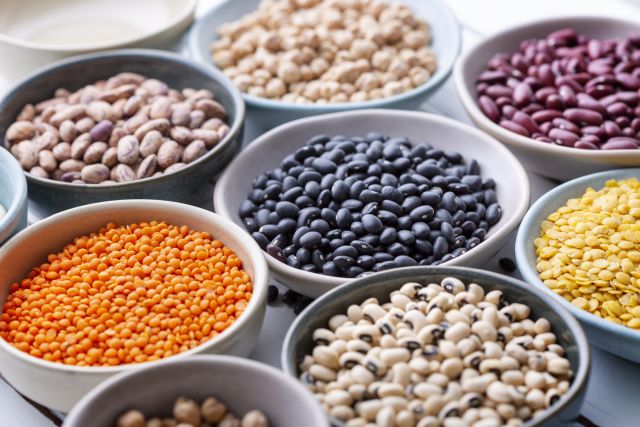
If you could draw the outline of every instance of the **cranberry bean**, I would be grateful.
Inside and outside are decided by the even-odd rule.
[[[521,125],[512,121],[505,120],[501,120],[503,121],[500,121],[500,126],[506,128],[506,129],[519,134],[523,136],[527,137],[530,135],[526,128],[525,128]]]
[[[566,146],[573,146],[578,141],[579,137],[574,133],[564,129],[556,128],[552,128],[548,135],[555,142],[560,143]]]
[[[494,122],[498,121],[500,117],[500,113],[495,103],[489,96],[484,95],[479,98],[479,105],[483,113]]]

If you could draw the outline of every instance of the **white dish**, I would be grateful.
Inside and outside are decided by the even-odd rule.
[[[266,133],[251,143],[227,168],[219,179],[214,192],[214,205],[216,212],[245,228],[238,214],[238,208],[251,189],[253,178],[263,172],[279,166],[282,159],[300,147],[311,137],[318,134],[356,136],[362,136],[373,130],[394,137],[407,136],[413,143],[428,142],[437,148],[460,152],[468,162],[473,157],[479,162],[482,177],[490,177],[495,180],[498,201],[503,209],[502,217],[488,232],[486,240],[466,253],[441,265],[454,266],[483,266],[505,243],[524,215],[529,204],[529,183],[525,171],[516,158],[503,146],[491,137],[471,127],[449,119],[427,113],[390,110],[361,110],[329,114],[296,120],[280,126]],[[307,296],[316,297],[352,279],[322,275],[297,269],[266,255],[273,276],[284,285]]]
[[[36,223],[17,235],[0,249],[0,307],[4,305],[10,285],[20,280],[34,267],[44,262],[49,253],[58,251],[75,237],[95,231],[109,222],[124,224],[145,220],[163,220],[176,225],[186,225],[193,229],[208,232],[235,252],[243,262],[243,267],[251,277],[253,288],[253,295],[244,313],[229,327],[219,335],[197,347],[166,359],[175,360],[202,353],[246,356],[252,351],[264,319],[268,281],[268,269],[261,250],[252,238],[231,222],[211,212],[191,206],[172,202],[149,200],[130,200],[99,203],[75,208],[55,215]],[[99,383],[117,373],[134,369],[140,365],[133,364],[110,367],[80,367],[45,361],[19,350],[0,338],[0,374],[18,391],[36,402],[53,409],[66,412],[85,394]],[[162,362],[146,362],[145,366]]]
[[[13,81],[46,64],[73,55],[100,50],[128,47],[170,48],[192,22],[197,0],[105,0],[0,0],[0,57],[12,59],[0,62],[0,74],[6,79]]]

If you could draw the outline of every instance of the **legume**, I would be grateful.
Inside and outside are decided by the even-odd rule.
[[[534,241],[537,257],[536,266],[540,279],[551,289],[578,307],[604,319],[636,329],[640,329],[640,308],[637,303],[640,298],[640,252],[638,248],[640,241],[640,183],[635,177],[619,181],[609,180],[601,190],[589,188],[581,197],[568,200],[566,205],[550,215],[541,225],[541,235]]]
[[[300,380],[314,393],[329,414],[345,422],[348,427],[414,425],[419,427],[434,426],[471,426],[502,425],[517,426],[537,417],[547,408],[553,405],[568,390],[572,376],[571,366],[545,318],[531,319],[529,307],[523,304],[504,301],[502,292],[497,290],[487,292],[475,283],[466,284],[457,278],[449,277],[436,284],[408,283],[390,294],[388,303],[372,298],[350,306],[345,313],[333,315],[326,327],[313,331],[313,350],[300,364]]]
[[[180,397],[175,402],[173,408],[173,417],[154,417],[147,419],[142,412],[134,409],[125,412],[117,419],[115,427],[199,427],[203,426],[218,427],[268,427],[269,423],[265,414],[258,410],[253,410],[246,413],[241,419],[229,411],[224,403],[214,397],[207,397],[199,406],[196,401],[185,397]]]
[[[214,338],[232,324],[244,311],[253,292],[249,276],[242,268],[242,262],[232,251],[206,233],[155,221],[119,226],[111,222],[97,232],[77,238],[58,253],[49,255],[46,263],[35,268],[20,282],[12,284],[0,320],[0,336],[18,349],[48,361],[79,366],[97,366],[139,363],[164,358],[186,351]]]
[[[226,136],[230,129],[226,122],[226,110],[216,101],[211,91],[186,88],[180,91],[170,88],[162,81],[127,72],[88,85],[72,93],[64,89],[56,89],[54,98],[26,105],[5,134],[6,143],[25,171],[36,177],[83,184],[115,184],[174,172],[201,157]]]
[[[480,108],[488,118],[512,132],[544,142],[581,149],[637,149],[640,145],[640,109],[638,91],[640,87],[640,68],[636,65],[640,59],[640,37],[635,36],[619,39],[591,39],[568,28],[556,31],[542,39],[523,40],[516,52],[511,54],[500,53],[490,59],[485,70],[477,79],[476,91]]]
[[[240,206],[239,214],[247,229],[267,253],[292,267],[333,276],[354,277],[373,271],[379,271],[402,266],[440,264],[461,255],[481,243],[490,227],[497,223],[501,216],[501,208],[497,201],[494,181],[490,178],[481,178],[479,164],[473,159],[466,163],[459,153],[439,150],[426,143],[413,146],[407,138],[390,138],[377,133],[371,133],[364,137],[354,137],[317,135],[308,140],[305,145],[283,160],[280,167],[257,177],[247,199]]]
[[[409,8],[399,3],[388,4],[380,0],[295,0],[289,1],[263,0],[257,10],[234,22],[223,25],[219,30],[220,38],[212,44],[212,60],[242,91],[255,96],[297,103],[329,103],[360,102],[396,95],[424,84],[437,68],[436,58],[429,46],[431,37],[427,23],[415,16]]]

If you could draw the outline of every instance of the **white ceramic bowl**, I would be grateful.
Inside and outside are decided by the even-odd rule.
[[[0,220],[0,246],[14,234],[26,227],[27,223],[27,185],[25,177],[21,167],[15,158],[7,151],[0,148],[0,202],[6,214]]]
[[[197,0],[139,0],[135,1],[119,0],[0,0],[0,57],[12,59],[0,62],[0,74],[6,79],[13,81],[42,66],[69,56],[101,50],[129,47],[172,48],[193,20]]]
[[[482,177],[492,177],[497,184],[497,196],[503,210],[501,220],[489,230],[486,240],[473,249],[443,265],[481,266],[501,249],[513,230],[517,227],[529,204],[529,182],[524,170],[515,157],[503,146],[489,136],[471,127],[450,119],[426,113],[391,110],[363,110],[329,114],[297,120],[275,128],[255,140],[230,164],[217,183],[214,194],[214,207],[217,212],[243,227],[242,222],[238,214],[238,208],[251,189],[253,178],[264,171],[278,167],[283,158],[300,147],[311,137],[318,134],[360,136],[372,131],[377,131],[390,136],[406,136],[415,143],[428,142],[437,148],[460,152],[468,162],[473,157],[479,162]],[[316,297],[341,284],[354,279],[334,277],[308,272],[291,267],[266,254],[273,276],[289,288],[308,296]]]
[[[185,359],[158,363],[117,375],[104,382],[87,394],[73,409],[63,423],[63,427],[113,427],[118,416],[134,407],[148,416],[170,416],[174,401],[181,396],[192,398],[199,402],[212,395],[225,403],[231,412],[240,417],[251,410],[258,409],[266,415],[271,425],[277,427],[328,427],[328,421],[315,397],[297,381],[272,367],[254,361],[228,356],[194,356]]]
[[[556,30],[564,28],[573,28],[579,33],[596,38],[605,38],[624,37],[640,31],[640,23],[619,18],[601,17],[556,17],[518,25],[486,38],[463,54],[454,67],[454,79],[457,90],[463,105],[473,121],[479,128],[493,136],[506,145],[521,161],[527,170],[536,173],[563,181],[587,174],[617,167],[640,166],[640,150],[591,150],[571,148],[542,142],[510,132],[488,119],[478,107],[475,87],[476,79],[484,69],[488,61],[495,53],[513,53],[524,39],[541,38]]]
[[[264,318],[268,280],[268,268],[261,251],[257,244],[235,224],[211,212],[191,206],[172,202],[148,200],[130,200],[99,203],[68,210],[36,223],[17,235],[0,249],[0,306],[4,305],[10,285],[22,279],[34,267],[45,261],[48,254],[57,252],[76,237],[95,231],[109,222],[124,224],[146,220],[163,220],[175,225],[186,225],[193,229],[208,232],[234,251],[243,262],[243,267],[250,276],[254,287],[253,295],[244,313],[228,328],[215,338],[195,348],[168,358],[178,360],[198,353],[227,354],[247,356],[253,348]],[[50,362],[34,357],[17,349],[4,340],[0,338],[0,373],[18,391],[33,400],[47,407],[66,412],[85,394],[100,382],[117,373],[134,369],[139,365],[133,364],[111,367],[80,367]],[[147,362],[153,364],[161,362]]]
[[[619,180],[633,177],[640,178],[640,168],[607,171],[582,177],[565,183],[548,192],[535,202],[525,216],[518,231],[515,248],[518,267],[523,279],[534,286],[540,287],[551,299],[555,299],[573,314],[582,324],[591,344],[625,359],[640,363],[640,331],[608,321],[574,305],[548,288],[540,279],[536,267],[536,251],[533,243],[534,239],[540,237],[541,224],[548,216],[567,203],[569,199],[581,197],[589,187],[599,190],[603,188],[606,182],[611,179]]]
[[[431,46],[438,60],[438,69],[426,83],[407,92],[382,99],[363,102],[351,102],[335,104],[301,104],[279,101],[243,94],[248,107],[250,117],[261,129],[265,130],[294,119],[320,114],[366,108],[395,108],[411,110],[419,109],[426,97],[441,85],[449,75],[459,51],[461,43],[460,28],[454,15],[443,0],[401,0],[417,14],[429,24],[432,38]],[[189,54],[197,62],[215,67],[211,59],[210,45],[218,36],[217,30],[221,25],[238,20],[243,16],[256,10],[261,0],[245,0],[239,1],[227,0],[214,7],[195,23],[189,34]]]

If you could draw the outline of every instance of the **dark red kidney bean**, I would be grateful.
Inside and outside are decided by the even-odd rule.
[[[584,89],[583,85],[582,85],[572,78],[568,76],[564,75],[566,76],[561,76],[556,78],[555,82],[556,86],[563,87],[561,86],[566,86],[570,87],[573,91],[575,97],[575,92],[580,92],[584,90]]]
[[[597,99],[609,95],[610,95],[615,92],[614,91],[613,87],[608,85],[594,85],[596,86],[587,87],[586,90],[587,94]]]
[[[506,64],[509,60],[509,55],[505,54],[497,54],[488,61],[488,67],[494,69],[501,65]]]
[[[515,86],[512,97],[514,105],[518,107],[522,107],[527,105],[530,103],[533,96],[533,92],[527,83],[522,82]]]
[[[626,88],[632,90],[636,90],[640,88],[640,79],[637,78],[630,74],[626,73],[618,72],[615,77],[617,82]]]
[[[598,102],[604,106],[605,107],[606,107],[618,101],[618,94],[612,94],[599,99]]]
[[[612,138],[599,147],[604,150],[621,149],[637,149],[639,141],[637,139],[625,137],[618,137]]]
[[[640,69],[638,68],[635,69],[631,71],[631,75],[637,78],[640,78]]]
[[[593,75],[599,76],[602,75],[607,74],[612,72],[612,68],[609,64],[602,61],[593,61],[587,65],[587,72]]]
[[[635,107],[633,111],[634,111],[634,116],[640,116],[640,106],[636,106],[638,107]]]
[[[574,107],[577,103],[575,92],[570,86],[566,85],[560,85],[559,88],[559,95],[564,103],[568,107]]]
[[[596,39],[591,39],[587,44],[587,50],[588,54],[591,59],[595,59],[599,58],[602,54],[602,45],[600,41]]]
[[[532,114],[532,118],[536,123],[541,124],[539,123],[549,122],[555,118],[563,116],[560,111],[552,109],[547,109],[536,112]]]
[[[506,105],[511,105],[512,103],[512,98],[510,97],[500,97],[496,99],[495,102],[498,108],[501,108]]]
[[[580,130],[578,126],[574,123],[568,120],[561,117],[554,119],[552,122],[555,128],[556,127],[562,129],[567,130],[573,133],[578,134],[580,133]]]
[[[634,137],[636,136],[636,132],[630,127],[628,127],[622,130],[622,135],[625,136],[630,137]]]
[[[538,126],[533,120],[527,113],[521,111],[517,111],[513,116],[512,121],[520,125],[526,129],[530,134],[536,133],[541,131]]]
[[[548,63],[543,64],[539,64],[537,71],[537,76],[539,80],[543,85],[548,86],[552,86],[554,83],[554,76],[551,67]]]
[[[476,86],[476,92],[477,96],[480,96],[485,94],[486,90],[489,86],[487,83],[481,82],[483,83],[478,83]]]
[[[547,135],[551,129],[555,128],[554,127],[551,121],[550,121],[540,124],[539,127],[540,129],[543,134]]]
[[[500,71],[485,71],[478,77],[478,81],[481,82],[490,83],[488,84],[502,83],[507,79],[507,73]]]
[[[627,104],[631,106],[635,106],[638,102],[640,98],[637,92],[629,91],[624,91],[622,92],[618,92],[616,95],[618,100]]]
[[[611,74],[604,74],[606,75],[601,75],[593,78],[586,83],[586,87],[588,87],[600,85],[608,85],[613,86],[617,85],[617,81],[615,79],[615,75]]]
[[[529,137],[530,135],[526,128],[512,121],[507,120],[503,120],[499,122],[500,126],[508,130],[526,137]]]
[[[536,137],[535,139],[542,142],[550,143],[554,142],[551,139],[545,136],[538,136],[540,137]]]
[[[631,71],[635,68],[635,64],[632,62],[627,60],[619,63],[615,65],[613,69],[614,73],[618,74],[619,73],[627,73]]]
[[[545,106],[549,109],[555,110],[559,110],[563,109],[565,105],[565,101],[563,99],[560,95],[553,94],[549,96],[548,96],[545,102]]]
[[[543,85],[537,78],[532,75],[530,75],[523,80],[523,82],[527,84],[532,90],[536,90],[542,87]]]
[[[523,55],[519,53],[515,53],[511,58],[510,62],[513,67],[521,71],[521,72],[525,72],[527,69],[529,65],[528,61],[526,61]]]
[[[497,122],[500,117],[500,113],[497,106],[491,98],[483,94],[478,100],[480,108],[485,115],[492,121]]]
[[[621,134],[621,130],[619,126],[615,122],[608,120],[608,121],[603,122],[602,129],[607,137],[610,138],[618,136]]]
[[[640,132],[640,118],[637,117],[632,120],[630,125],[634,130],[636,132]]]
[[[588,142],[595,145],[596,147],[600,144],[600,140],[597,136],[593,135],[583,135],[580,139],[580,141],[583,141]]]
[[[547,36],[547,40],[554,46],[570,46],[575,44],[577,40],[577,34],[574,30],[570,28],[566,28],[552,32]]]
[[[502,116],[510,120],[517,111],[519,111],[517,108],[511,105],[506,105],[501,108]]]
[[[553,94],[557,94],[557,89],[554,87],[547,86],[540,89],[538,89],[535,93],[535,99],[540,102],[544,103],[546,101],[547,97]]]
[[[603,117],[600,113],[588,109],[580,108],[571,108],[563,111],[563,116],[572,122],[575,123],[590,125],[600,125],[603,121]]]
[[[501,97],[511,97],[513,93],[513,89],[507,86],[501,85],[492,85],[486,88],[485,94],[495,99]]]
[[[614,120],[615,122],[621,129],[629,126],[630,124],[630,120],[626,117],[616,117]]]
[[[597,150],[599,148],[598,145],[592,143],[592,142],[582,139],[575,143],[574,148],[587,149]]]
[[[507,79],[506,84],[509,87],[513,89],[520,83],[520,81],[519,79],[514,77],[511,77]]]
[[[590,81],[592,77],[591,74],[582,72],[576,72],[576,73],[568,75],[567,76],[580,85],[583,86],[589,81]]]
[[[615,52],[618,57],[622,58],[627,56],[630,45],[629,41],[624,40],[620,40],[622,41],[618,41],[615,47]]]
[[[584,135],[592,135],[597,137],[598,139],[602,137],[605,133],[601,127],[597,126],[585,126],[580,129],[580,132]]]
[[[624,103],[622,102],[616,102],[606,107],[606,110],[609,115],[614,116],[625,116],[630,114],[631,112],[630,108]]]
[[[602,104],[592,97],[584,93],[579,93],[576,95],[577,101],[577,107],[591,110],[597,112],[601,114],[605,114],[606,110]]]
[[[576,134],[564,129],[554,128],[550,130],[548,136],[555,142],[560,143],[565,146],[569,147],[573,147],[576,142],[577,142],[579,138]]]
[[[527,114],[530,115],[536,112],[544,109],[545,107],[541,105],[536,103],[533,103],[523,108],[522,111]]]

